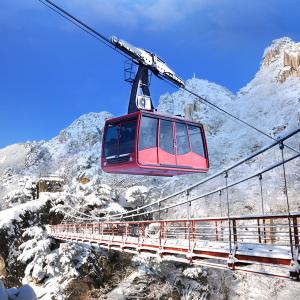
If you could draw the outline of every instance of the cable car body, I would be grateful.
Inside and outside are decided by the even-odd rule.
[[[208,154],[203,126],[199,123],[190,121],[180,117],[170,116],[159,114],[155,111],[150,94],[150,85],[149,72],[155,74],[158,78],[163,78],[179,87],[185,86],[183,80],[179,77],[155,54],[143,49],[135,47],[128,43],[113,36],[110,41],[114,46],[132,58],[132,62],[138,66],[136,72],[131,73],[131,68],[125,68],[125,81],[131,83],[131,92],[128,107],[128,114],[124,116],[107,120],[104,128],[102,144],[101,166],[104,171],[110,173],[156,176],[170,176],[194,173],[202,173],[207,172],[209,167]]]
[[[124,116],[107,120],[104,129],[102,144],[101,164],[103,171],[111,173],[163,176],[171,176],[183,174],[208,172],[209,163],[204,130],[202,124],[186,120],[178,117],[161,115],[156,113],[150,96],[150,88],[149,72],[179,88],[185,88],[185,82],[160,58],[153,52],[134,46],[127,42],[116,37],[107,38],[82,22],[52,2],[47,0],[45,4],[88,33],[101,40],[106,44],[129,59],[131,66],[127,67],[126,62],[124,71],[125,81],[131,84],[131,92],[128,107],[128,114]],[[132,68],[132,65],[138,69]]]
[[[194,173],[203,173],[208,171],[209,165],[208,154],[204,130],[202,124],[184,119],[180,117],[169,116],[143,110],[138,111],[121,117],[106,120],[104,130],[102,144],[101,166],[104,172],[111,173],[140,175],[157,176],[170,176]]]

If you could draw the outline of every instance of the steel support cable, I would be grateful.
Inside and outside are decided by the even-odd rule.
[[[220,213],[221,218],[223,213],[222,208],[222,190],[220,190],[219,193],[219,199]]]
[[[218,172],[188,187],[172,194],[155,201],[152,202],[139,208],[140,209],[144,209],[155,205],[159,203],[160,202],[165,202],[165,201],[188,191],[190,191],[195,188],[223,174],[227,171],[227,172],[241,165],[246,162],[263,153],[269,150],[277,145],[282,141],[286,140],[300,132],[300,127],[288,133],[284,136],[276,141],[265,147],[255,152],[249,156],[229,166],[221,171]],[[130,213],[136,212],[138,210],[131,210],[130,212],[121,214],[110,215],[110,218],[114,218],[123,216]],[[108,218],[109,217],[103,217],[102,220],[104,220]]]
[[[188,202],[187,211],[187,215],[189,221],[191,217],[191,202],[187,200],[189,200],[190,193],[188,189],[187,191],[186,194],[187,204]]]
[[[212,191],[193,198],[188,200],[165,207],[162,209],[169,209],[177,207],[189,203],[187,202],[192,202],[200,199],[214,194],[226,189],[226,186],[222,186],[222,187]],[[235,186],[251,179],[256,177],[260,174],[263,174],[280,166],[283,164],[283,162],[280,162],[273,165],[250,176],[240,180],[234,182],[228,185],[228,188]],[[147,214],[151,214],[155,213],[159,211],[160,210],[156,209],[155,210],[144,212],[137,214],[127,216],[123,216],[123,219],[130,218]],[[300,153],[296,155],[291,157],[285,160],[284,163],[286,163],[287,163],[299,157],[300,157]],[[109,217],[113,220],[115,218]]]
[[[251,128],[261,134],[265,136],[274,141],[277,141],[276,138],[275,138],[270,135],[266,133],[260,129],[249,123],[236,116],[217,105],[213,103],[205,98],[201,96],[189,89],[185,87],[181,87],[182,90],[187,92],[196,97],[203,103],[207,104],[212,108],[218,111],[243,124]],[[300,151],[297,150],[285,144],[286,147],[293,151],[297,153],[300,153]]]
[[[219,200],[220,216],[223,217],[222,201],[222,190],[220,190],[219,193]],[[222,220],[220,224],[221,236],[222,241],[223,239],[223,229]]]
[[[260,191],[261,201],[261,205],[262,213],[264,216],[265,212],[264,205],[263,188],[262,181],[263,179],[262,174],[259,174],[258,176],[259,180]],[[264,241],[266,244],[266,234],[265,219],[262,220],[263,224],[263,235]],[[259,236],[260,234],[260,227],[258,228],[259,232]],[[259,237],[259,241],[261,241],[261,237]]]
[[[188,189],[186,193],[187,211],[188,226],[187,231],[188,229],[188,234],[189,250],[191,247],[191,227],[192,223],[190,219],[191,219],[191,202],[189,200],[190,193]]]
[[[79,214],[87,217],[91,219],[100,220],[100,218],[95,216],[89,215],[85,213],[81,212],[78,210],[67,204],[64,204],[64,206],[66,206]]]
[[[158,219],[160,220],[161,206],[161,202],[158,202]],[[137,210],[137,212],[138,212],[138,211]]]
[[[57,211],[57,210],[62,212],[62,213],[66,214],[64,210],[58,207],[55,207],[58,205],[54,203],[52,199],[50,199],[50,201],[53,206],[53,211]],[[90,218],[88,219],[84,219],[89,221],[93,220]],[[69,214],[69,216],[74,217],[73,215]]]
[[[55,210],[57,210],[70,217],[76,219],[83,221],[91,221],[91,219],[84,218],[78,217],[64,211],[63,209],[59,208],[55,208]]]
[[[201,96],[184,86],[180,86],[180,90],[184,91],[196,97],[202,103],[206,105],[213,110],[217,112],[221,113],[227,117],[231,118],[232,119],[237,122],[239,122],[246,126],[251,128],[261,134],[275,141],[276,141],[276,138],[274,138],[260,129],[249,123],[236,116],[217,105],[213,103],[207,99]],[[297,150],[290,146],[286,145],[286,147],[293,151],[297,152],[295,153],[300,153],[300,151]],[[166,82],[169,84],[174,87],[178,88],[175,84],[171,82]]]
[[[49,0],[37,0],[49,8],[77,26],[82,26],[78,28],[85,29],[87,33],[91,33],[95,34],[92,36],[98,36],[105,44],[114,48],[112,45],[111,41],[106,37],[89,26],[81,21],[77,18],[69,13],[65,10],[53,2]]]
[[[64,204],[64,206],[66,206],[70,208],[74,211],[82,215],[84,215],[88,217],[90,219],[85,219],[91,221],[92,219],[93,221],[94,217],[90,215],[88,215],[79,211],[75,209],[71,206],[67,204]],[[62,211],[62,209],[58,207],[56,207],[57,205],[53,202],[54,201],[50,199],[50,201],[54,208],[54,210],[58,210]]]
[[[117,49],[111,42],[108,38],[103,35],[86,24],[57,5],[53,2],[48,0],[37,0],[40,2],[44,5],[50,9],[82,30],[91,36],[95,38],[107,46],[126,58],[126,59],[130,59],[130,57],[125,54]]]
[[[75,209],[71,206],[67,204],[64,205],[70,208],[74,211],[77,212],[77,213],[85,216],[89,218],[85,218],[77,217],[71,214],[67,213],[61,208],[55,208],[53,209],[58,210],[70,217],[72,218],[76,218],[81,220],[90,221],[97,220],[95,221],[99,221],[102,219],[99,217],[97,217],[83,213]],[[57,205],[51,200],[52,205],[55,207]]]
[[[260,189],[261,203],[262,214],[264,215],[265,213],[264,207],[264,203],[263,190],[262,181],[263,177],[262,179],[262,174],[259,174],[258,176],[260,185]]]
[[[120,54],[128,59],[130,57],[125,54],[117,49],[111,42],[107,37],[95,30],[65,10],[53,2],[49,0],[37,0],[61,16],[89,34]],[[201,101],[209,105],[213,108],[219,112],[221,112],[226,115],[239,122],[244,124],[244,125],[249,127],[263,135],[275,141],[277,140],[270,135],[259,129],[253,125],[243,120],[222,108],[213,103],[207,99],[201,96],[184,86],[181,86],[180,89],[187,92],[196,97]],[[299,151],[287,145],[286,147],[295,152],[300,153]],[[166,81],[170,84],[177,88],[179,87],[172,82]]]

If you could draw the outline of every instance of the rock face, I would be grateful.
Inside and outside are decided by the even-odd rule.
[[[286,81],[290,77],[300,78],[300,43],[294,43],[291,39],[286,37],[287,38],[282,38],[274,41],[270,47],[265,50],[262,66],[266,67],[274,63],[278,63],[278,71],[277,78],[278,82],[282,83]]]
[[[0,257],[0,278],[1,276],[6,277],[7,275],[6,266],[4,258],[1,256]]]
[[[300,78],[300,48],[299,50],[293,53],[293,52],[287,53],[289,52],[284,52],[284,68],[282,72],[279,76],[279,82],[284,82],[288,77],[292,76],[298,78]]]
[[[41,205],[32,206],[28,203],[21,206],[19,210],[7,210],[5,216],[5,221],[2,213],[0,216],[0,238],[0,253],[2,260],[2,272],[5,273],[4,282],[7,287],[20,286],[23,278],[24,277],[25,265],[16,259],[21,253],[18,247],[27,239],[22,236],[25,229],[36,224],[47,224],[50,206],[46,201],[41,201]],[[11,214],[13,214],[13,218],[9,220]]]

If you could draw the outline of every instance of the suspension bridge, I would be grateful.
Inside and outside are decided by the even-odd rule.
[[[300,211],[291,211],[291,202],[298,203],[294,192],[293,201],[289,198],[289,188],[286,167],[291,166],[296,169],[299,164],[300,152],[294,148],[286,146],[293,142],[299,148],[299,137],[300,127],[245,158],[201,181],[177,192],[148,204],[127,212],[109,215],[100,219],[72,208],[76,212],[77,216],[69,212],[63,211],[66,215],[72,216],[76,222],[48,226],[49,236],[59,240],[93,244],[106,249],[136,254],[145,253],[150,256],[154,256],[162,260],[167,260],[223,269],[236,270],[298,280],[300,271],[299,262],[299,233]],[[238,215],[234,209],[230,191],[238,188],[245,189],[244,185],[252,182],[256,179],[258,194],[253,193],[253,198],[258,197],[261,212],[249,215]],[[275,207],[267,214],[265,207],[266,195],[269,191],[265,189],[263,182],[265,177],[273,171],[280,175],[283,183],[282,202],[286,210],[274,213]],[[221,201],[212,203],[221,213],[227,211],[225,216],[214,216],[196,217],[196,204],[201,205],[207,197],[217,197]],[[236,168],[247,169],[252,160],[267,160],[269,164],[250,175],[231,181],[231,175]],[[215,189],[199,193],[199,189],[207,183],[217,180],[223,180],[223,184]],[[173,219],[172,209],[178,214],[186,214],[184,218]],[[293,182],[294,188],[298,188],[300,184]]]

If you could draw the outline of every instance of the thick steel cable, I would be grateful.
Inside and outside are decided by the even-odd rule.
[[[78,210],[74,208],[70,205],[66,204],[63,205],[66,206],[72,210],[79,214],[87,217],[91,219],[95,219],[96,221],[96,219],[100,220],[100,218],[95,216],[89,215],[85,213],[81,212]]]
[[[77,26],[83,26],[78,28],[85,29],[88,34],[92,33],[100,38],[105,44],[114,48],[112,45],[111,41],[106,37],[89,26],[74,16],[69,13],[61,7],[54,3],[54,2],[47,0],[37,0],[63,17]]]
[[[207,99],[201,96],[189,89],[185,87],[181,87],[181,89],[187,92],[196,97],[201,101],[209,105],[215,109],[219,111],[233,119],[251,128],[261,134],[273,140],[273,141],[277,141],[276,138],[275,138],[256,127],[248,122],[245,121],[229,112],[213,103]],[[285,145],[288,148],[293,151],[297,153],[300,153],[300,151],[297,150],[292,147]]]
[[[221,218],[223,213],[222,206],[222,191],[223,190],[219,191],[219,201],[220,213]]]
[[[130,57],[116,48],[107,37],[106,37],[83,22],[60,7],[53,2],[48,0],[37,0],[47,7],[62,17],[70,22],[74,25],[81,29],[86,33],[93,37],[118,53],[123,56],[127,59],[130,59]]]
[[[91,222],[93,220],[91,219],[90,219],[78,217],[64,211],[63,209],[59,208],[54,208],[54,210],[60,211],[62,213],[72,218],[83,221],[87,221]]]
[[[229,244],[230,254],[232,254],[232,238],[231,227],[230,214],[229,197],[229,193],[228,188],[229,190],[228,183],[228,173],[226,170],[225,175],[225,186],[226,196],[227,214],[228,225],[229,237]]]
[[[129,56],[118,50],[107,37],[95,30],[91,27],[80,20],[53,2],[49,0],[37,0],[49,8],[57,13],[61,16],[89,34],[104,43],[104,44],[117,52],[127,58],[129,58]],[[249,123],[236,116],[215,104],[191,90],[184,86],[180,86],[179,88],[184,91],[185,91],[199,99],[201,101],[218,111],[243,124],[251,128],[261,134],[271,139],[276,141],[276,139],[271,136],[260,129]],[[287,145],[285,146],[294,152],[300,153],[299,151]],[[179,86],[170,81],[165,81],[172,85],[177,88]],[[166,78],[160,78],[165,79]]]
[[[54,203],[52,199],[49,199],[53,207],[53,211],[58,210],[67,215],[73,218],[79,218],[83,220],[90,221],[94,220],[93,219],[93,217],[86,214],[80,212],[73,208],[69,205],[68,204],[64,204],[64,206],[67,206],[76,212],[84,215],[88,217],[90,219],[85,218],[77,217],[71,214],[65,213],[65,212],[61,207],[57,207],[57,204]]]

